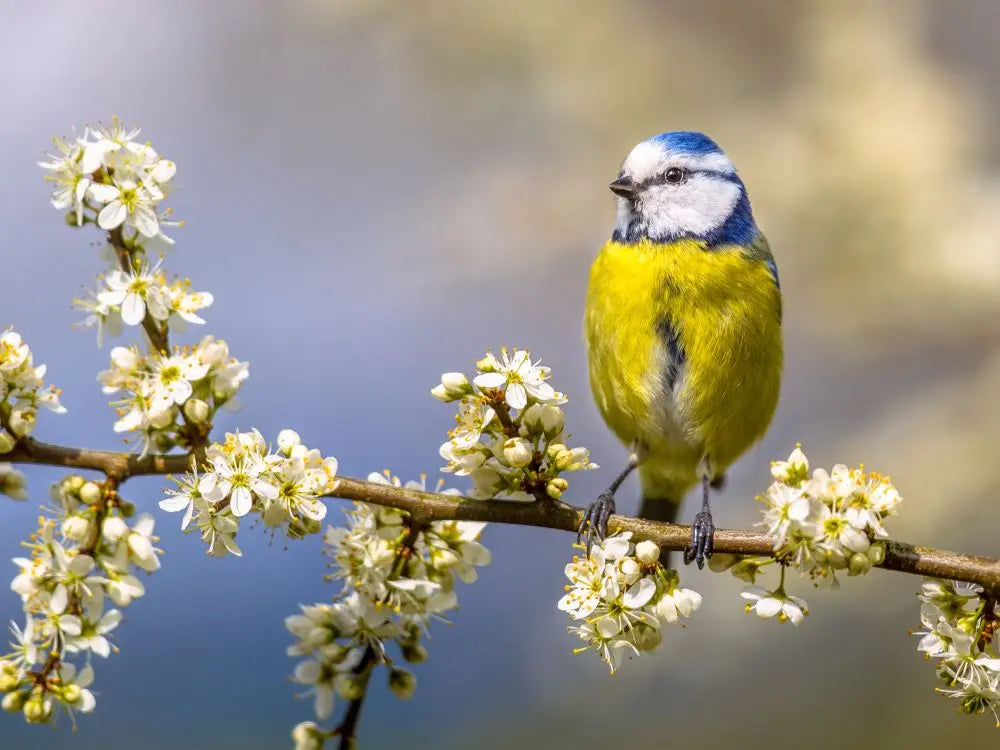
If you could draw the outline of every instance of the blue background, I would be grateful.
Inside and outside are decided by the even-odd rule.
[[[768,482],[767,465],[800,439],[816,465],[862,462],[892,475],[907,502],[889,529],[903,539],[995,556],[1000,405],[998,202],[998,6],[986,1],[893,3],[551,2],[397,4],[390,2],[0,2],[3,23],[0,212],[0,326],[14,323],[64,394],[67,416],[40,415],[37,438],[114,449],[113,416],[94,378],[108,361],[68,303],[100,270],[93,232],[65,228],[36,165],[52,136],[118,114],[179,164],[171,204],[187,223],[165,265],[216,296],[204,328],[191,329],[180,342],[215,333],[252,365],[241,414],[227,416],[218,430],[256,426],[268,437],[290,426],[356,477],[388,467],[405,479],[435,473],[452,410],[427,395],[442,371],[470,368],[486,347],[525,346],[554,368],[554,385],[569,394],[568,426],[603,469],[571,478],[570,502],[586,504],[625,458],[589,400],[580,321],[588,264],[612,227],[614,206],[605,186],[634,142],[666,129],[703,129],[722,144],[741,171],[782,270],[788,353],[782,402],[769,436],[736,466],[716,512],[724,527],[748,527],[758,516],[750,498]],[[689,628],[669,631],[658,656],[630,663],[614,679],[592,654],[576,655],[556,606],[571,548],[568,534],[492,526],[484,534],[495,560],[474,586],[463,586],[453,626],[436,626],[414,699],[400,703],[376,680],[360,727],[365,747],[600,747],[612,742],[770,747],[784,737],[815,747],[996,742],[991,719],[957,717],[906,631],[918,626],[917,579],[877,572],[832,594],[799,587],[814,612],[799,629],[743,615],[737,580],[682,570],[706,601]],[[291,725],[311,716],[311,702],[295,700],[283,618],[301,604],[329,598],[318,537],[286,546],[250,529],[241,532],[242,559],[206,559],[198,538],[179,533],[180,518],[157,510],[164,479],[130,480],[124,494],[156,516],[164,564],[113,636],[122,653],[96,662],[98,708],[78,729],[26,727],[19,716],[0,716],[2,747],[268,748],[286,746]],[[0,503],[0,547],[15,557],[58,470],[30,468],[31,501]],[[0,596],[0,621],[18,617],[19,601]],[[634,485],[627,484],[622,509],[633,510]]]

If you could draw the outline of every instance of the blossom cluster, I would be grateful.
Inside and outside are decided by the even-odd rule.
[[[763,520],[757,524],[775,537],[774,558],[715,556],[710,564],[715,571],[731,568],[734,575],[752,584],[763,569],[774,564],[781,566],[781,581],[773,591],[751,584],[741,594],[748,602],[745,609],[765,618],[774,617],[797,625],[809,611],[805,601],[785,593],[785,568],[793,568],[818,586],[839,587],[838,572],[845,571],[848,576],[862,575],[885,559],[887,533],[883,525],[885,519],[898,513],[902,497],[886,476],[838,464],[830,472],[817,468],[810,476],[808,459],[797,445],[787,460],[774,462],[771,468],[773,482],[759,500],[763,505]]]
[[[217,410],[224,405],[232,406],[234,397],[249,375],[249,365],[231,357],[225,341],[207,335],[194,347],[174,347],[171,353],[162,352],[144,355],[135,347],[113,347],[110,356],[110,369],[100,372],[98,378],[106,394],[124,393],[124,397],[114,403],[118,409],[119,417],[114,426],[116,432],[134,433],[141,436],[144,451],[150,448],[165,452],[176,446],[189,447],[190,426],[194,426],[196,435],[201,435],[206,425],[210,425]]]
[[[428,655],[421,641],[431,619],[457,607],[456,579],[469,583],[477,579],[477,568],[491,563],[491,553],[478,541],[486,524],[457,521],[439,521],[421,525],[403,511],[356,502],[344,528],[328,528],[324,539],[333,570],[328,579],[342,582],[342,588],[332,602],[301,607],[301,613],[288,617],[285,624],[297,641],[287,650],[291,657],[307,657],[295,667],[293,680],[309,687],[318,719],[327,719],[333,712],[335,695],[350,701],[363,695],[375,663],[387,666],[389,688],[399,697],[408,698],[416,687],[416,676],[394,662],[386,647],[395,643],[404,662],[419,663]],[[297,747],[321,747],[325,733],[310,721],[295,728]],[[368,476],[369,481],[404,487],[397,478],[375,473]],[[405,483],[405,488],[426,491],[424,479]]]
[[[57,708],[88,713],[97,703],[89,687],[94,678],[93,656],[107,657],[114,648],[108,638],[122,620],[122,609],[146,592],[137,572],[153,573],[160,567],[153,518],[146,513],[134,518],[134,508],[109,487],[71,474],[52,487],[53,506],[40,520],[39,528],[28,544],[30,555],[13,559],[19,570],[10,587],[21,598],[25,615],[24,628],[12,623],[12,651],[0,658],[0,691],[4,710],[21,712],[29,723],[49,722]]]
[[[140,130],[126,128],[116,117],[109,126],[85,128],[82,136],[68,140],[55,139],[57,153],[39,165],[49,173],[46,178],[56,184],[51,203],[60,210],[68,210],[67,222],[76,226],[92,223],[108,233],[103,255],[110,268],[99,277],[99,287],[85,298],[74,300],[75,305],[86,312],[84,327],[96,326],[100,346],[105,328],[112,335],[119,335],[123,325],[134,326],[151,323],[164,332],[169,325],[181,327],[187,323],[204,324],[198,312],[214,303],[210,292],[193,292],[187,279],[168,280],[159,263],[150,262],[150,255],[172,245],[174,241],[164,234],[164,227],[181,225],[169,219],[170,211],[161,209],[176,171],[175,163],[160,156],[150,143],[137,140]]]
[[[566,402],[565,395],[554,390],[548,382],[551,369],[532,361],[529,351],[515,349],[512,354],[503,348],[499,358],[490,353],[476,363],[477,373],[471,381],[462,373],[444,373],[440,384],[430,391],[439,400],[458,403],[457,425],[438,452],[448,462],[443,471],[470,477],[474,484],[470,497],[481,499],[493,498],[526,501],[547,497],[557,499],[566,491],[568,484],[562,473],[596,468],[585,448],[568,448],[564,433],[565,415],[559,405]]]
[[[660,561],[660,548],[652,541],[631,542],[632,532],[620,532],[591,547],[589,557],[575,556],[564,570],[570,582],[557,606],[568,614],[573,622],[567,629],[588,644],[576,651],[595,650],[613,673],[620,667],[623,657],[653,651],[662,641],[661,629],[666,624],[676,624],[699,608],[702,600],[701,595],[690,589],[680,587],[676,571],[664,568]]]
[[[35,428],[38,407],[42,406],[58,414],[65,413],[66,409],[60,403],[58,390],[51,386],[43,387],[43,380],[46,370],[46,365],[34,366],[32,352],[19,334],[10,327],[0,334],[0,455],[10,452],[18,439],[28,436]]]
[[[160,327],[169,326],[182,330],[187,323],[202,325],[206,322],[198,315],[199,311],[212,305],[214,298],[210,291],[192,292],[189,279],[177,279],[168,282],[167,276],[160,268],[161,263],[150,264],[144,257],[130,257],[130,267],[126,270],[112,268],[100,278],[101,288],[86,298],[74,300],[74,305],[88,314],[82,325],[97,328],[98,344],[102,343],[104,330],[113,336],[120,335],[123,325],[134,326],[142,325],[147,315]]]
[[[82,136],[69,140],[53,139],[57,152],[38,164],[50,174],[46,177],[56,185],[51,198],[52,205],[59,210],[68,210],[67,221],[80,227],[89,220],[105,230],[121,229],[126,241],[157,239],[170,245],[173,241],[163,234],[163,227],[176,224],[168,220],[169,212],[160,210],[160,205],[170,191],[169,184],[176,173],[176,164],[158,154],[150,143],[136,140],[141,130],[126,128],[116,117],[109,125],[85,129]]]
[[[921,636],[917,649],[937,664],[937,675],[945,685],[936,689],[943,695],[958,700],[961,712],[969,714],[983,713],[989,709],[1000,728],[1000,656],[995,639],[1000,623],[1000,606],[996,598],[984,595],[982,587],[935,579],[924,579],[919,597],[921,603],[920,614],[922,629],[914,633]]]
[[[258,514],[265,526],[273,530],[282,529],[291,537],[298,538],[320,531],[320,523],[326,515],[326,505],[318,498],[336,487],[337,460],[332,457],[323,457],[318,450],[307,448],[293,430],[282,430],[278,435],[276,451],[272,451],[258,430],[227,433],[223,444],[212,444],[207,448],[202,472],[194,462],[191,472],[175,480],[177,487],[167,491],[168,497],[158,503],[161,509],[171,512],[184,511],[181,529],[198,531],[211,556],[242,555],[235,539],[242,518],[251,513]]]

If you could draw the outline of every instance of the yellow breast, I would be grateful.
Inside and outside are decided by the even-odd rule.
[[[585,323],[592,391],[605,421],[625,444],[640,443],[658,463],[683,463],[676,469],[693,474],[695,465],[706,454],[717,471],[721,472],[766,431],[778,399],[782,354],[780,323],[780,294],[763,257],[740,247],[728,246],[707,250],[704,244],[691,239],[667,244],[608,242],[591,268]],[[670,354],[663,336],[664,322],[675,332],[684,362],[674,388],[668,387],[667,366]]]

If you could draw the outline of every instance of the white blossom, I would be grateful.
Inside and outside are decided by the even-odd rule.
[[[301,606],[301,613],[286,618],[285,625],[296,640],[288,649],[289,656],[306,658],[294,670],[293,681],[308,686],[318,718],[329,717],[336,695],[351,700],[363,689],[356,670],[364,653],[370,652],[389,667],[390,687],[400,698],[410,697],[415,687],[415,676],[392,663],[387,648],[395,643],[403,659],[413,662],[421,661],[427,654],[419,639],[431,620],[456,607],[455,578],[471,584],[477,578],[476,568],[490,564],[490,552],[478,541],[486,524],[457,521],[441,521],[419,526],[403,511],[358,502],[347,514],[347,527],[328,527],[325,536],[326,552],[335,568],[328,578],[344,583],[333,602]],[[426,477],[404,483],[387,471],[368,475],[371,483],[427,492]],[[289,453],[293,458],[302,448],[290,436],[284,443],[293,445]],[[312,729],[295,729],[306,739],[317,736]]]
[[[527,406],[529,398],[539,403],[561,403],[565,401],[563,394],[556,392],[546,381],[550,375],[550,368],[532,362],[528,351],[515,349],[512,355],[504,348],[499,359],[487,353],[487,362],[488,372],[482,372],[473,379],[473,383],[480,388],[503,388],[505,400],[510,407],[516,409],[523,409]]]
[[[439,453],[446,463],[442,471],[470,477],[474,485],[468,496],[477,499],[501,499],[519,502],[532,502],[540,498],[559,499],[569,486],[562,473],[597,468],[584,447],[568,448],[562,434],[566,418],[558,404],[567,400],[546,382],[551,370],[531,361],[529,352],[515,349],[512,356],[505,348],[499,358],[489,353],[477,363],[477,374],[471,382],[461,373],[444,373],[440,384],[431,390],[433,395],[445,402],[458,401],[457,425],[449,432],[449,440],[440,446]]]
[[[744,589],[741,596],[749,601],[745,608],[747,612],[754,612],[762,618],[777,617],[779,622],[791,621],[793,625],[798,625],[808,613],[808,606],[803,599],[786,594],[781,587],[774,591],[768,591],[758,586],[751,586]]]
[[[849,575],[863,574],[884,560],[887,533],[882,523],[886,518],[897,513],[901,501],[898,492],[886,477],[837,464],[829,473],[820,467],[809,477],[809,462],[800,446],[796,446],[787,461],[777,461],[772,464],[772,476],[776,479],[759,499],[763,504],[763,520],[758,524],[775,538],[775,556],[818,585],[838,586],[837,572],[845,569]],[[734,568],[734,575],[748,572],[744,564]],[[765,611],[773,605],[764,604]]]
[[[0,408],[7,410],[6,425],[0,427],[0,454],[8,452],[13,448],[16,440],[30,435],[36,425],[38,408],[42,407],[57,414],[66,412],[59,399],[60,392],[51,386],[43,387],[43,379],[47,369],[45,365],[34,366],[32,351],[15,330],[9,328],[0,333]],[[3,486],[8,487],[7,495],[18,496],[23,492],[23,481],[19,472],[7,470],[5,481],[0,481],[0,492]]]
[[[1000,656],[995,645],[995,636],[1000,616],[1000,609],[992,598],[985,597],[982,587],[935,579],[925,579],[919,593],[921,629],[913,633],[921,637],[917,649],[927,658],[936,661],[937,675],[943,683],[938,692],[959,702],[960,711],[971,714],[989,711],[1000,726]]]
[[[701,596],[692,590],[680,587],[675,572],[664,569],[659,561],[659,547],[649,542],[631,543],[631,532],[623,532],[609,537],[591,548],[589,557],[576,557],[565,567],[565,573],[570,582],[556,607],[570,615],[572,623],[567,630],[588,643],[582,650],[594,649],[613,673],[620,667],[623,656],[655,650],[662,638],[660,631],[663,624],[673,624],[691,615],[701,604]]]

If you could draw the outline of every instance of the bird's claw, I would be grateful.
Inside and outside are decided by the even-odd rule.
[[[606,491],[599,495],[596,501],[592,503],[587,507],[578,529],[577,540],[578,545],[586,537],[586,551],[589,556],[595,535],[599,541],[603,541],[607,536],[607,527],[609,518],[616,510],[613,493]]]
[[[703,568],[706,559],[711,558],[713,553],[714,535],[715,530],[711,513],[703,510],[696,515],[692,524],[691,543],[685,548],[683,558],[686,565],[695,561],[699,569]]]

